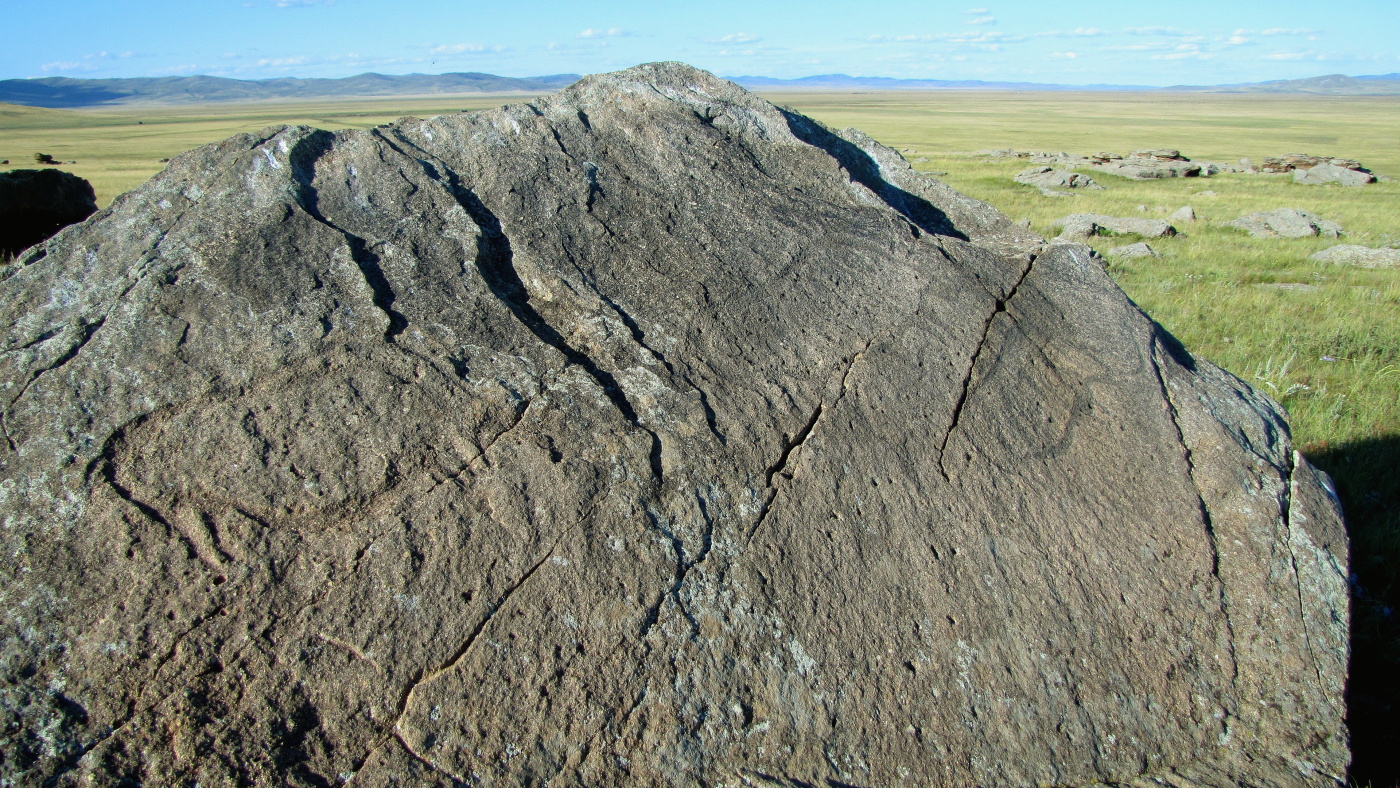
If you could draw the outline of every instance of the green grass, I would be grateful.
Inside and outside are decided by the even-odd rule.
[[[83,177],[93,184],[100,207],[109,204],[114,197],[138,186],[165,167],[159,160],[243,132],[252,132],[274,124],[305,124],[328,129],[367,128],[407,115],[428,116],[497,106],[524,98],[435,96],[416,99],[411,98],[242,103],[182,106],[140,106],[77,111],[45,109],[0,104],[0,160],[10,160],[0,169],[41,167],[32,158],[36,152],[47,153],[65,163],[59,168]]]
[[[1011,180],[1027,161],[989,159],[974,152],[998,148],[1084,153],[1172,147],[1193,158],[1226,162],[1296,152],[1357,158],[1376,172],[1400,177],[1400,97],[1355,97],[1146,94],[786,92],[768,97],[838,127],[855,126],[903,152],[920,170],[943,172],[942,180],[1051,236],[1053,220],[1076,211],[1151,218],[1190,204],[1200,219],[1177,237],[1149,242],[1163,257],[1109,263],[1109,272],[1135,301],[1191,349],[1275,397],[1289,412],[1296,445],[1336,479],[1346,509],[1359,590],[1354,597],[1352,674],[1348,700],[1355,758],[1352,779],[1375,788],[1399,787],[1400,647],[1400,561],[1400,269],[1370,270],[1312,262],[1307,257],[1335,240],[1256,239],[1220,225],[1245,213],[1282,207],[1303,208],[1343,224],[1346,242],[1377,246],[1400,241],[1400,181],[1356,188],[1295,186],[1287,176],[1222,175],[1212,178],[1138,182],[1090,172],[1107,190],[1056,200]],[[92,181],[103,205],[161,169],[159,159],[226,136],[279,123],[306,123],[326,128],[369,127],[408,114],[423,116],[499,105],[513,98],[428,98],[136,108],[77,112],[0,106],[0,157],[29,168],[36,150],[79,163],[63,167]],[[1099,252],[1138,238],[1095,239]]]

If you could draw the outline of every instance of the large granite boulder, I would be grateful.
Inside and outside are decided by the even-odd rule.
[[[56,170],[22,170],[0,171],[0,256],[12,256],[52,236],[64,227],[84,220],[97,210],[94,190],[87,180],[67,172]]]
[[[280,127],[187,152],[144,186],[4,268],[3,425],[0,781],[7,785],[639,785],[1341,785],[1348,762],[1342,696],[1347,660],[1346,540],[1328,482],[1293,450],[1282,410],[1246,384],[1188,353],[1133,305],[1079,245],[1048,246],[991,209],[915,172],[893,151],[854,131],[835,132],[680,63],[596,76],[533,103],[346,132]]]

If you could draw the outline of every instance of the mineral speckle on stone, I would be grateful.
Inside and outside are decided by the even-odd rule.
[[[782,110],[706,73],[672,62],[587,78],[550,99],[345,133],[281,126],[184,153],[147,184],[3,269],[2,595],[0,781],[8,785],[982,785],[1340,785],[1348,760],[1343,701],[1348,631],[1346,540],[1327,480],[1293,451],[1282,409],[1244,383],[1187,352],[1127,299],[1082,244],[1050,245],[995,211],[913,171],[893,149]]]

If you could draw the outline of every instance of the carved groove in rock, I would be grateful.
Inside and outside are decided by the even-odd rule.
[[[0,782],[9,785],[789,785],[1334,786],[1345,778],[1346,534],[1326,479],[1294,455],[1282,410],[1243,382],[1184,351],[1120,292],[1085,246],[1046,243],[990,208],[914,171],[897,153],[855,130],[831,130],[705,73],[672,62],[596,76],[532,103],[337,133],[284,126],[184,153],[152,181],[0,269],[4,455],[0,459],[0,640]]]

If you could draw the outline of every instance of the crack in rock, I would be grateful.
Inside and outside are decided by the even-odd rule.
[[[297,203],[313,220],[342,235],[350,250],[351,256],[372,294],[372,301],[385,315],[389,322],[384,333],[385,340],[392,343],[408,326],[407,318],[392,307],[397,297],[381,265],[379,256],[373,252],[365,239],[339,226],[321,212],[319,202],[319,191],[314,187],[315,167],[332,148],[335,135],[326,131],[319,131],[297,143],[289,155],[297,191]]]
[[[960,394],[955,404],[949,426],[944,432],[939,444],[937,461],[939,471],[945,482],[951,481],[944,462],[947,444],[953,433],[959,425],[961,416],[969,396],[973,377],[978,362],[987,342],[992,325],[997,315],[1005,312],[1008,304],[1015,296],[1019,288],[1031,272],[1036,258],[1032,255],[1014,285],[1009,289],[1005,298],[996,298],[995,307],[985,320],[980,337],[962,378]]]
[[[1218,606],[1224,618],[1227,632],[1227,644],[1230,655],[1232,681],[1239,681],[1239,668],[1235,645],[1236,636],[1225,589],[1225,584],[1220,572],[1220,554],[1217,536],[1209,509],[1197,480],[1192,452],[1187,444],[1179,422],[1179,412],[1162,368],[1158,353],[1162,346],[1155,333],[1159,329],[1154,328],[1154,336],[1149,351],[1149,356],[1177,442],[1181,449],[1195,495],[1207,538],[1211,562],[1211,573],[1216,585]]]

